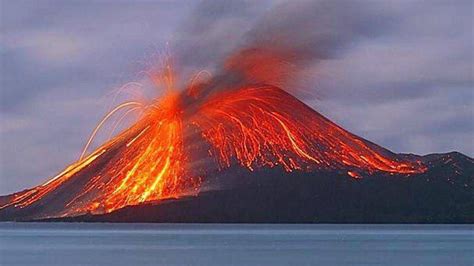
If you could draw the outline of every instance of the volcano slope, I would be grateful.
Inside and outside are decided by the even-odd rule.
[[[40,186],[0,198],[0,220],[15,220],[131,222],[227,222],[284,223],[467,223],[474,222],[474,160],[459,153],[437,154],[424,156],[396,154],[350,133],[330,121],[286,92],[273,86],[256,85],[197,97],[180,94],[166,97],[133,126]]]

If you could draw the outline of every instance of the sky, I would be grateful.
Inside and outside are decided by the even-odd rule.
[[[195,70],[214,69],[230,50],[250,42],[265,41],[270,32],[287,36],[291,46],[308,52],[309,57],[295,63],[304,65],[304,73],[311,78],[303,84],[305,93],[296,94],[300,99],[349,131],[396,152],[423,154],[458,151],[472,157],[474,153],[474,81],[473,6],[472,1],[420,1],[370,1],[328,0],[295,2],[275,1],[82,1],[0,1],[0,194],[10,193],[40,184],[78,158],[90,132],[112,104],[113,92],[127,82],[144,80],[142,71],[154,63],[161,54],[170,54],[175,57],[183,80]]]

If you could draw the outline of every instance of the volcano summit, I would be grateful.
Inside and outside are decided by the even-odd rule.
[[[253,85],[234,88],[222,91],[212,90],[205,93],[195,89],[179,93],[170,93],[146,109],[142,118],[132,126],[42,185],[0,198],[0,220],[51,220],[141,222],[394,222],[474,222],[473,159],[457,153],[420,156],[394,153],[352,134],[333,123],[282,89],[269,85]]]

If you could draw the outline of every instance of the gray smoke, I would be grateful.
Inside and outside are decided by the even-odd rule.
[[[320,1],[291,1],[273,5],[269,1],[259,5],[253,5],[247,1],[203,1],[195,10],[184,25],[182,25],[175,40],[178,67],[185,76],[203,69],[209,69],[214,73],[216,86],[238,85],[248,83],[268,83],[285,88],[289,86],[302,87],[307,91],[312,77],[318,73],[307,73],[308,66],[314,68],[322,60],[339,57],[355,42],[365,38],[373,38],[388,32],[396,22],[377,2],[336,0],[322,0]],[[258,73],[241,74],[242,68],[253,68],[252,64],[258,64]],[[260,59],[262,54],[277,55],[277,60],[270,62]],[[268,75],[274,73],[280,77],[277,81]],[[233,62],[229,68],[229,59]]]

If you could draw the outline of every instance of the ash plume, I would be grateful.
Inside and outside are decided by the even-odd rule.
[[[246,1],[203,1],[181,28],[175,42],[177,49],[177,61],[179,70],[183,72],[183,76],[187,76],[199,69],[210,69],[214,77],[209,85],[208,93],[214,90],[233,88],[248,84],[265,84],[277,86],[307,96],[320,95],[312,87],[317,76],[317,64],[324,60],[341,57],[347,48],[360,39],[377,37],[387,32],[396,21],[387,11],[376,2],[349,1],[339,0],[334,1],[323,0],[319,1],[292,1],[276,4],[266,2],[256,5]]]

